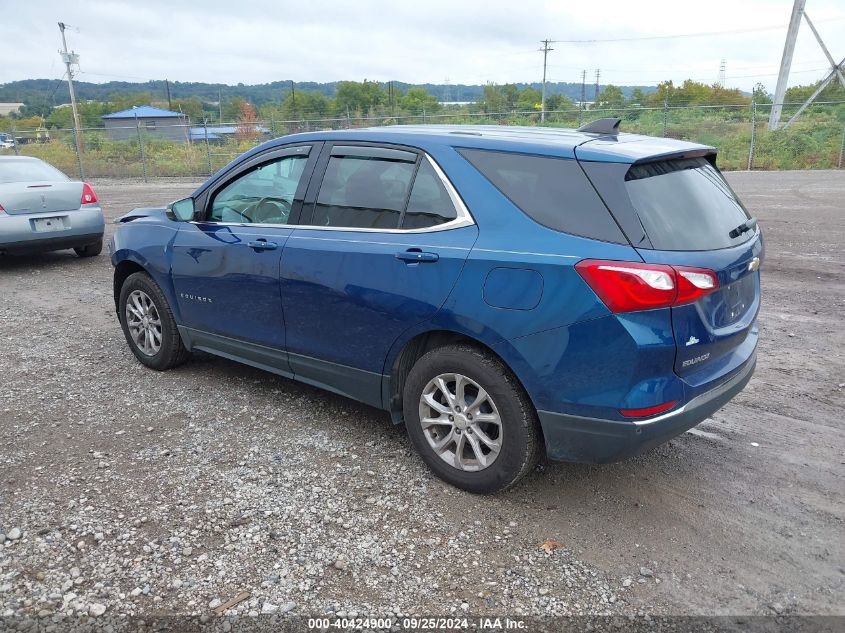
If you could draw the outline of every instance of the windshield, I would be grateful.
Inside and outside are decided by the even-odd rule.
[[[633,165],[625,176],[627,192],[655,249],[662,250],[715,250],[740,244],[754,237],[755,231],[748,231],[732,239],[729,233],[751,217],[721,174],[705,157],[665,160]]]

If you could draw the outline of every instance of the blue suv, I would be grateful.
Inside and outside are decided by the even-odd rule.
[[[550,459],[594,463],[619,460],[659,444],[697,424],[725,404],[745,386],[754,371],[763,247],[761,232],[716,167],[714,148],[680,141],[619,133],[617,120],[600,120],[577,130],[467,126],[406,126],[299,134],[266,142],[233,161],[188,197],[163,208],[139,208],[121,218],[111,245],[117,315],[131,350],[142,364],[161,371],[185,361],[191,350],[201,350],[323,388],[385,410],[406,427],[415,448],[437,476],[465,490],[487,494],[511,486],[534,467],[543,450]]]

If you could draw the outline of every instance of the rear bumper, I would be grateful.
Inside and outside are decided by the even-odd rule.
[[[756,364],[756,352],[724,382],[694,398],[678,409],[656,417],[640,421],[618,421],[583,417],[545,411],[537,411],[545,437],[548,458],[555,460],[590,463],[605,463],[618,461],[652,448],[693,427],[717,411],[743,389],[752,377]]]
[[[95,234],[79,235],[31,240],[10,244],[0,244],[0,254],[21,254],[53,251],[87,246],[95,243],[103,238],[103,233]]]
[[[103,215],[100,207],[86,205],[86,207],[71,211],[12,215],[0,215],[0,253],[20,253],[57,250],[89,245],[103,238],[105,227]],[[44,231],[36,231],[35,219],[58,218],[64,225],[64,230]]]

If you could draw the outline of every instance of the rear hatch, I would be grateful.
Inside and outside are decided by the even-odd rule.
[[[604,197],[615,216],[633,216],[618,218],[644,262],[707,269],[714,272],[718,281],[718,289],[692,303],[671,308],[673,331],[677,349],[675,372],[697,385],[732,369],[745,359],[737,354],[754,326],[760,303],[760,282],[758,269],[763,256],[763,245],[760,230],[755,227],[736,232],[752,218],[714,164],[714,155],[702,151],[684,156],[647,160],[615,169],[616,191]],[[592,179],[599,189],[611,180],[606,176]],[[602,168],[594,167],[592,171],[598,173]]]
[[[9,215],[21,214],[69,211],[79,209],[81,205],[83,182],[23,182],[0,184],[0,204]]]

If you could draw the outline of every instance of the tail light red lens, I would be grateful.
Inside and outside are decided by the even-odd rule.
[[[646,417],[658,414],[669,410],[677,404],[678,399],[655,406],[637,409],[620,409],[621,414],[626,417]]]
[[[81,200],[81,204],[89,204],[96,203],[98,200],[96,194],[90,184],[86,183],[83,183],[83,187]]]
[[[711,270],[679,266],[607,260],[583,260],[574,266],[581,276],[612,312],[620,313],[670,307],[693,302],[719,288],[716,273]]]
[[[718,280],[714,272],[710,270],[674,266],[677,276],[678,295],[675,301],[675,305],[694,302],[703,296],[712,292],[718,288]]]
[[[0,214],[4,214],[5,212],[5,210],[1,204],[0,206]]]

